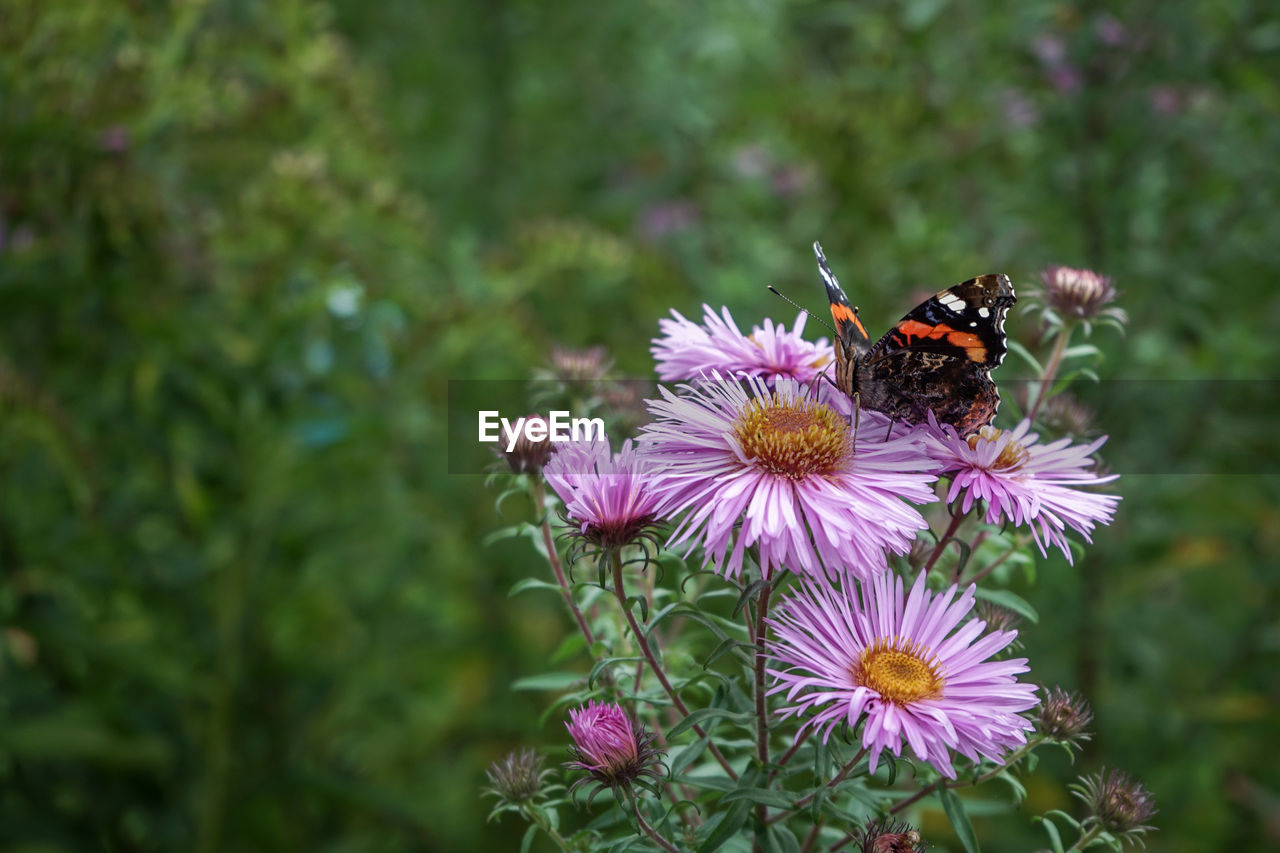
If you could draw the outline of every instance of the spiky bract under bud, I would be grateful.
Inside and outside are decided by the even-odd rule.
[[[1141,835],[1155,828],[1142,823],[1157,813],[1153,795],[1140,783],[1121,771],[1104,769],[1100,773],[1082,778],[1080,784],[1071,786],[1073,793],[1088,805],[1093,814],[1085,822],[1095,822],[1108,832],[1121,839],[1141,842]]]
[[[585,706],[570,710],[570,720],[565,724],[575,744],[569,749],[573,761],[564,764],[568,768],[585,771],[588,775],[576,781],[570,790],[592,783],[596,785],[588,801],[605,789],[629,788],[636,785],[657,794],[653,782],[662,778],[661,753],[653,746],[654,735],[632,720],[617,704],[592,701]]]
[[[860,853],[918,853],[926,848],[919,832],[907,823],[886,818],[867,821],[854,835],[854,840]]]
[[[1041,733],[1054,740],[1074,745],[1090,739],[1091,734],[1085,730],[1094,716],[1088,703],[1080,694],[1066,691],[1056,686],[1048,692],[1040,708],[1038,728]]]
[[[532,799],[541,790],[545,776],[549,772],[542,769],[543,758],[531,748],[523,748],[513,751],[491,764],[486,773],[492,787],[485,790],[510,803],[520,803]]]

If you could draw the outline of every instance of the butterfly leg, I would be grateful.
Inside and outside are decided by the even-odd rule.
[[[852,397],[853,409],[850,415],[851,424],[853,432],[853,454],[856,458],[856,445],[858,434],[861,408],[860,401],[860,392],[855,391]]]

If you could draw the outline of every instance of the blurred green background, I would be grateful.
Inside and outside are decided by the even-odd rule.
[[[546,4],[521,0],[359,3],[292,0],[8,0],[0,9],[0,844],[5,850],[467,850],[515,848],[523,827],[484,823],[483,767],[518,743],[564,747],[560,720],[539,718],[553,695],[510,691],[511,680],[540,672],[570,625],[551,596],[505,596],[516,579],[544,570],[525,543],[480,544],[488,530],[530,515],[515,499],[498,514],[480,476],[446,475],[445,388],[449,379],[520,379],[545,361],[552,344],[608,346],[624,375],[649,376],[648,342],[667,309],[729,304],[742,324],[794,316],[763,285],[823,308],[808,244],[817,237],[871,324],[882,329],[910,306],[912,292],[1003,269],[1022,287],[1047,263],[1090,267],[1114,276],[1133,320],[1127,337],[1101,331],[1106,377],[1170,380],[1172,406],[1113,406],[1100,428],[1139,436],[1157,462],[1120,481],[1120,516],[1074,568],[1053,556],[1021,588],[1043,615],[1023,633],[1035,680],[1083,689],[1095,703],[1097,736],[1078,766],[1118,765],[1146,781],[1161,806],[1151,850],[1253,850],[1280,843],[1278,745],[1280,470],[1273,441],[1274,385],[1257,385],[1248,406],[1204,405],[1193,381],[1275,377],[1280,257],[1280,9],[1257,1],[1111,3],[779,0]],[[1047,843],[1028,815],[1072,804],[1063,787],[1076,771],[1052,755],[1029,777],[1027,805],[977,822],[990,850],[1022,850]],[[945,819],[929,813],[925,835],[946,850]],[[1008,330],[1025,340],[1035,324],[1019,315]]]

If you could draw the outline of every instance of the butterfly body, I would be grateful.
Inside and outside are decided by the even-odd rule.
[[[999,404],[999,395],[989,371],[1000,364],[1008,350],[1003,326],[1008,309],[1017,301],[1010,279],[1004,274],[986,274],[936,293],[915,308],[874,344],[831,270],[818,243],[813,244],[829,300],[836,331],[836,367],[834,384],[864,407],[913,424],[926,421],[931,411],[938,422],[952,424],[963,437],[992,422]]]

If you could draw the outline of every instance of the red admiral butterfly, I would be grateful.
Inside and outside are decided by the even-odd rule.
[[[835,385],[864,407],[913,424],[926,421],[931,410],[938,422],[952,424],[962,436],[969,436],[993,420],[999,404],[999,394],[989,372],[1002,361],[1007,351],[1004,319],[1017,297],[1007,274],[986,274],[938,292],[912,310],[874,345],[830,268],[818,242],[814,247],[837,332]]]

